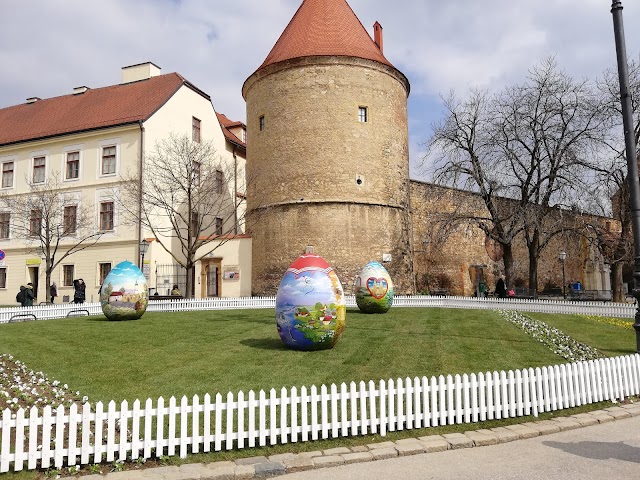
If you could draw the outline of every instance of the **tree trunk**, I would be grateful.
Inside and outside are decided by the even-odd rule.
[[[513,276],[514,266],[513,253],[511,244],[507,245],[502,245],[503,249],[503,261],[505,272],[505,282],[507,289],[513,288]]]
[[[45,301],[49,302],[49,301],[51,297],[50,292],[51,294],[51,271],[52,271],[49,264],[48,263],[46,268],[45,275]]]
[[[195,284],[194,286],[195,280],[195,265],[187,262],[186,271],[186,277],[185,298],[195,298]]]
[[[625,301],[623,289],[623,262],[617,262],[611,265],[611,275],[612,297],[612,302],[622,303]]]
[[[536,229],[533,234],[532,240],[528,245],[529,267],[529,282],[528,287],[531,291],[535,299],[537,296],[538,274],[538,264],[539,242],[539,231]]]

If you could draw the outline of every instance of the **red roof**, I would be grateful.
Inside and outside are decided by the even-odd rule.
[[[67,95],[0,109],[0,146],[19,142],[94,129],[126,124],[148,120],[183,84],[210,100],[208,96],[199,90],[177,73],[170,73],[135,82],[88,90],[84,93]]]
[[[240,127],[245,128],[244,123],[237,121],[233,121],[231,120],[223,114],[215,112],[216,114],[222,129],[224,135],[227,140],[241,147],[246,148],[246,144],[244,142],[228,129],[235,127]]]
[[[372,60],[388,65],[393,66],[384,56],[369,34],[345,0],[304,0],[302,4],[259,69],[275,63],[295,58],[310,56],[350,56]]]

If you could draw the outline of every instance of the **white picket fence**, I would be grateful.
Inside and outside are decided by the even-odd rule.
[[[506,299],[463,297],[406,296],[394,296],[393,307],[430,307],[497,310],[515,310],[525,312],[532,312],[566,314],[586,314],[626,318],[633,318],[636,311],[635,305],[604,302],[579,302],[548,300]],[[166,300],[150,301],[147,308],[148,312],[165,312],[242,309],[275,308],[275,297],[240,297],[238,298],[215,298]],[[51,304],[27,307],[0,308],[0,323],[8,323],[12,321],[45,320],[81,315],[102,315],[100,302],[79,304]],[[355,296],[346,296],[347,307],[356,307]]]
[[[149,398],[143,405],[138,399],[130,406],[126,400],[118,406],[112,400],[105,409],[103,404],[50,408],[12,411],[5,409],[0,426],[0,472],[28,469],[70,466],[109,461],[179,455],[183,458],[189,453],[227,450],[378,433],[383,436],[392,431],[532,415],[608,400],[620,400],[640,393],[640,355],[632,355],[538,368],[463,375],[399,379],[346,385],[317,386],[265,391],[222,395],[182,398],[179,404],[173,396],[166,406],[163,397],[154,402]]]

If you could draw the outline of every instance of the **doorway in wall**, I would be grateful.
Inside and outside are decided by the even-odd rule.
[[[220,297],[220,283],[221,259],[213,259],[211,260],[203,260],[201,266],[201,297]]]
[[[37,266],[32,266],[34,267],[29,267],[29,281],[33,284],[34,300],[34,305],[38,297],[38,285],[39,271],[39,267]]]

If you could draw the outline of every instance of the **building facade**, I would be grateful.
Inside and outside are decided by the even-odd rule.
[[[140,265],[139,244],[143,238],[150,242],[143,267],[151,293],[168,294],[174,283],[184,288],[185,274],[172,257],[140,223],[127,218],[120,202],[128,185],[122,181],[126,174],[143,168],[144,160],[158,142],[172,135],[188,135],[195,142],[212,142],[217,154],[235,175],[224,179],[221,188],[229,196],[244,196],[244,184],[234,180],[244,178],[245,144],[233,131],[242,137],[244,126],[215,112],[210,97],[177,73],[163,74],[152,62],[122,68],[122,84],[101,88],[78,87],[72,94],[49,99],[30,98],[25,104],[0,109],[0,163],[2,167],[0,226],[0,250],[4,251],[0,265],[0,304],[13,304],[20,285],[32,282],[38,301],[47,301],[49,296],[45,286],[46,255],[37,233],[39,219],[31,217],[32,231],[25,232],[20,229],[18,213],[8,209],[11,202],[47,187],[54,178],[56,188],[65,193],[57,221],[65,228],[81,220],[81,212],[89,212],[83,230],[100,233],[98,242],[88,241],[86,247],[67,257],[52,271],[51,280],[57,284],[59,302],[73,300],[73,279],[83,278],[87,286],[86,301],[97,300],[101,283],[113,266],[126,259]],[[250,261],[251,239],[244,233],[242,223],[229,214],[214,234],[225,238],[219,247],[196,265],[196,296],[238,296],[250,294]],[[77,243],[80,233],[74,231],[60,236],[57,257]],[[168,248],[180,249],[175,242],[167,241]]]

